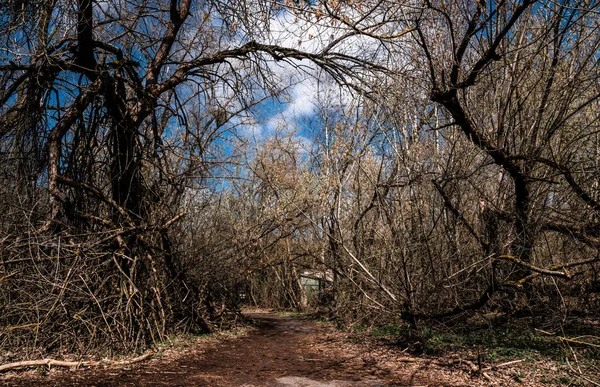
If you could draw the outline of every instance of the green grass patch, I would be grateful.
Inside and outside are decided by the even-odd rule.
[[[475,349],[485,354],[488,359],[494,361],[508,360],[517,358],[534,359],[539,359],[543,357],[559,360],[564,358],[567,354],[565,350],[556,337],[544,335],[528,328],[512,327],[509,326],[497,329],[466,330],[456,332],[427,328],[423,329],[419,336],[423,342],[424,352],[437,355],[442,355],[446,352],[452,351],[471,350]]]
[[[396,337],[408,334],[410,329],[408,325],[392,324],[385,324],[387,325],[378,326],[374,327],[371,332],[371,335],[375,337]]]
[[[476,352],[482,355],[487,361],[507,361],[515,359],[535,360],[548,359],[561,362],[570,355],[570,349],[556,336],[548,335],[534,329],[530,325],[516,323],[499,327],[483,328],[478,329],[467,326],[452,329],[442,326],[423,326],[418,329],[402,324],[387,324],[373,327],[369,329],[363,325],[358,324],[352,327],[352,332],[358,335],[369,333],[372,337],[384,339],[390,343],[407,348],[411,352],[416,355],[424,354],[438,356],[443,356],[451,352],[470,353]],[[597,358],[600,351],[595,347],[579,348],[579,353],[585,354],[586,357]]]

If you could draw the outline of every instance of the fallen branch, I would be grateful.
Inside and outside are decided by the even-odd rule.
[[[482,376],[491,383],[495,382],[494,381],[492,377],[491,379],[491,376],[485,372],[482,372]]]
[[[524,359],[518,359],[520,360],[516,360],[503,363],[495,365],[490,366],[482,369],[482,371],[489,371],[494,370],[499,368],[516,364],[520,363],[524,361]]]
[[[541,268],[535,266],[529,263],[525,262],[521,260],[516,257],[509,255],[501,255],[495,259],[502,260],[507,260],[515,263],[521,266],[541,274],[546,275],[568,279],[572,279],[572,275],[565,269],[562,271],[558,271]]]
[[[538,331],[546,335],[555,337],[559,340],[564,342],[569,343],[585,346],[590,346],[596,348],[600,348],[599,344],[592,343],[579,340],[582,337],[572,338],[568,338],[563,336],[559,336],[554,333],[545,331],[540,329],[536,329],[536,331]],[[581,336],[584,337],[586,336]]]
[[[572,366],[570,361],[566,357],[566,362],[569,368],[571,373],[575,376],[587,382],[591,385],[596,386],[600,386],[600,383],[597,382],[591,379],[582,373],[581,370],[577,370]]]
[[[412,363],[417,363],[432,364],[440,366],[453,366],[462,364],[467,365],[470,370],[473,374],[480,374],[490,381],[492,381],[492,379],[487,372],[500,368],[520,363],[524,361],[524,359],[515,360],[495,365],[493,365],[480,369],[477,364],[471,361],[463,359],[438,360],[432,359],[428,359],[413,357],[402,357],[395,360],[399,362]]]
[[[548,270],[564,270],[568,268],[571,268],[588,264],[592,264],[600,261],[600,259],[595,258],[585,260],[573,262],[559,265],[551,266]],[[533,273],[519,280],[514,282],[515,285],[519,287],[528,281],[536,277],[542,275],[539,273]]]
[[[154,356],[154,352],[149,351],[142,355],[132,359],[116,361],[84,361],[80,362],[70,361],[64,361],[47,358],[47,359],[23,361],[0,365],[0,372],[16,369],[26,368],[29,367],[43,366],[72,367],[92,367],[118,365],[128,365],[144,361]]]

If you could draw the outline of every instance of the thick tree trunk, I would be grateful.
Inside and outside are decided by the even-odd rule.
[[[130,126],[122,121],[113,127],[111,172],[112,190],[112,197],[115,202],[132,214],[140,216],[142,211],[142,200],[140,176],[140,164],[136,157],[137,139],[137,129]]]
[[[139,221],[143,216],[141,173],[141,164],[137,156],[139,143],[138,138],[138,126],[129,114],[125,100],[127,94],[122,80],[116,78],[107,89],[107,108],[111,116],[112,126],[110,134],[111,144],[111,153],[110,170],[112,198],[118,205]],[[117,222],[121,214],[115,213]]]

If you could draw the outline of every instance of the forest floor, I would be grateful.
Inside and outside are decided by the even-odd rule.
[[[467,352],[447,352],[442,356],[411,356],[401,345],[365,335],[358,336],[336,329],[332,324],[319,322],[295,315],[285,315],[262,311],[246,314],[253,322],[252,326],[241,333],[188,338],[162,350],[150,360],[130,365],[105,368],[70,369],[58,368],[12,372],[0,376],[0,385],[15,386],[41,385],[48,386],[234,386],[302,386],[306,387],[351,386],[514,386],[562,385],[576,385],[561,377],[562,371],[556,362],[543,360],[508,359],[482,364],[477,362],[477,355]]]

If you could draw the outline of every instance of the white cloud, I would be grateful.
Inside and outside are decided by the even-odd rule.
[[[265,125],[267,131],[272,131],[283,125],[289,125],[290,121],[296,121],[303,117],[309,116],[314,113],[316,105],[318,93],[318,80],[314,78],[306,78],[301,82],[292,87],[292,89],[288,92],[289,96],[289,101],[281,112],[272,116]]]
[[[292,62],[269,60],[267,64],[274,85],[285,91],[283,99],[285,103],[281,106],[281,111],[275,111],[263,122],[244,123],[237,132],[243,136],[260,142],[278,130],[298,130],[300,125],[299,121],[314,114],[319,103],[323,103],[341,106],[348,106],[354,104],[354,97],[349,90],[344,89],[327,77],[322,77],[322,72],[314,63],[305,60]],[[312,53],[317,53],[344,34],[348,33],[349,29],[323,22],[319,23],[300,19],[290,12],[281,11],[267,22],[256,19],[258,24],[264,22],[264,26],[257,26],[257,29],[265,31],[262,35],[262,43],[297,49]],[[354,36],[343,40],[335,46],[334,51],[354,55],[367,55],[378,47],[370,38],[362,36]],[[299,139],[302,144],[311,145],[311,141],[300,136]],[[244,44],[241,37],[239,42],[233,42],[233,47]],[[254,76],[249,72],[249,77]]]

